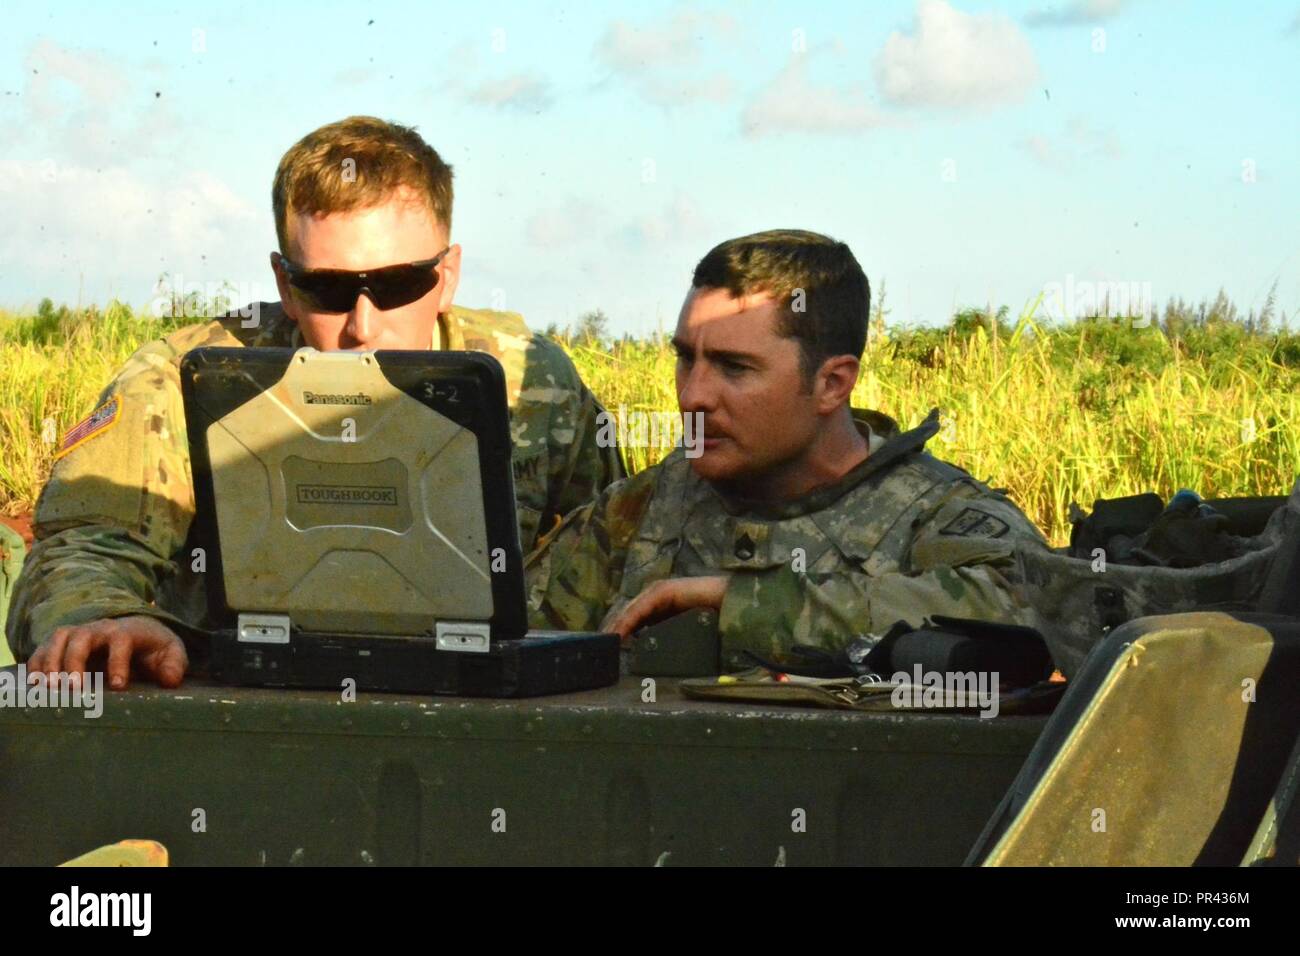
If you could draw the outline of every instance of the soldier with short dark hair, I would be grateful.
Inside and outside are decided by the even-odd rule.
[[[644,623],[697,606],[718,609],[724,663],[743,666],[745,649],[767,656],[804,642],[838,649],[858,634],[881,633],[901,619],[916,625],[932,614],[1031,624],[1034,617],[1018,595],[1013,549],[1019,540],[1046,546],[1043,536],[1008,498],[925,451],[925,442],[938,431],[937,412],[907,433],[881,412],[852,410],[849,404],[866,340],[870,295],[867,278],[847,245],[811,231],[773,230],[730,240],[711,250],[698,264],[673,336],[679,411],[702,420],[702,440],[696,449],[676,448],[662,463],[607,488],[597,500],[571,513],[526,562],[531,623],[536,627],[617,630],[625,639]]]
[[[137,351],[104,391],[97,408],[65,436],[35,514],[36,543],[17,582],[7,630],[11,645],[32,671],[82,672],[90,655],[106,655],[109,686],[125,687],[132,666],[169,687],[180,683],[192,652],[203,653],[206,600],[197,563],[186,543],[195,509],[179,374],[183,354],[199,346],[311,346],[321,350],[428,349],[481,350],[494,355],[504,367],[514,444],[513,464],[521,541],[526,548],[561,517],[625,474],[617,448],[596,442],[600,407],[559,345],[530,332],[518,314],[464,309],[453,304],[461,267],[461,246],[451,243],[452,170],[415,130],[371,117],[352,117],[311,132],[286,152],[274,177],[273,200],[279,249],[270,255],[281,302],[257,304],[221,319],[186,327]]]

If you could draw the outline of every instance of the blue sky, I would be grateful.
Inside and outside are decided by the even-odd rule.
[[[354,112],[415,124],[456,170],[455,238],[465,249],[461,304],[519,310],[536,329],[600,306],[619,333],[671,328],[695,262],[718,240],[772,226],[817,229],[849,242],[877,291],[886,283],[891,322],[943,323],[955,306],[1009,303],[1015,311],[1047,286],[1103,281],[1145,284],[1155,299],[1211,296],[1222,285],[1242,307],[1260,307],[1274,279],[1287,315],[1300,308],[1300,0],[1237,4],[1204,0],[1040,0],[998,4],[958,0],[890,0],[868,3],[481,3],[453,5],[366,3],[31,5],[7,11],[0,57],[0,305],[26,307],[41,299],[148,302],[161,272],[210,286],[227,280],[249,294],[275,298],[266,253],[275,246],[269,187],[279,155],[309,129]]]

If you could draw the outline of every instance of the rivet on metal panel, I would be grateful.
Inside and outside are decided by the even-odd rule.
[[[713,729],[710,727],[705,727],[705,735],[710,737],[713,733]]]

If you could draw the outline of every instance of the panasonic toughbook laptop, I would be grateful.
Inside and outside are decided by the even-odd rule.
[[[530,696],[606,686],[618,680],[618,637],[612,634],[528,632],[521,550],[516,515],[504,373],[495,359],[485,353],[425,351],[321,352],[311,349],[207,347],[188,352],[182,363],[182,384],[196,498],[195,539],[206,551],[214,678],[232,684],[282,686],[357,689],[478,696]]]

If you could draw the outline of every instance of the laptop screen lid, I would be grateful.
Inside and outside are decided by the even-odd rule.
[[[210,348],[188,352],[182,363],[182,383],[196,497],[195,541],[206,552],[209,605],[218,626],[234,627],[240,614],[287,616],[294,628],[307,633],[412,636],[439,634],[439,625],[491,634],[491,641],[522,637],[526,630],[522,560],[516,517],[504,375],[498,362],[486,353],[426,351],[320,352],[313,349]]]

